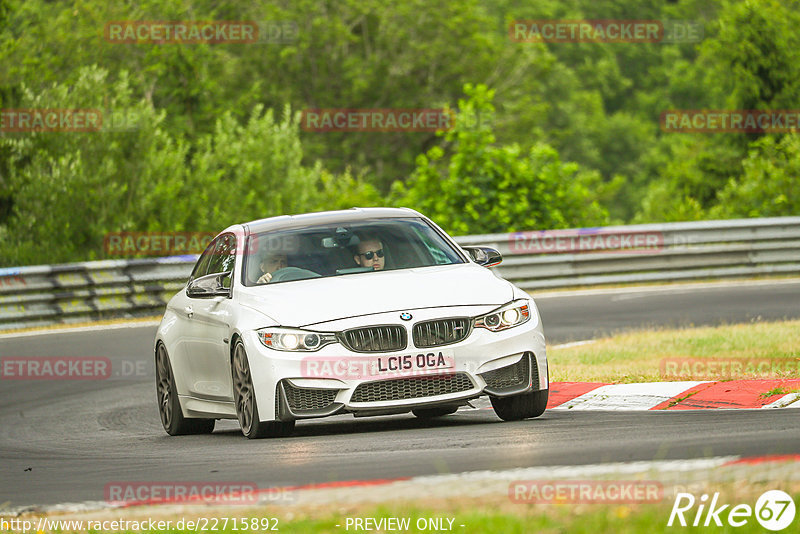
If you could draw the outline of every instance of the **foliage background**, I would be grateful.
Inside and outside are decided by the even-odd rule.
[[[0,266],[104,259],[103,235],[117,231],[217,231],[233,222],[287,213],[376,205],[402,205],[419,209],[456,234],[716,218],[797,215],[800,207],[800,141],[796,135],[662,133],[658,125],[660,112],[671,109],[800,109],[800,7],[796,1],[760,0],[543,0],[535,2],[512,0],[411,0],[391,4],[375,0],[297,1],[143,0],[111,3],[98,0],[0,0],[0,108],[97,108],[118,119],[96,133],[0,133]],[[587,43],[535,44],[510,41],[507,26],[512,19],[682,19],[703,24],[704,40],[694,43]],[[106,22],[121,20],[225,20],[292,21],[298,25],[298,39],[288,44],[157,45],[108,43],[102,36]],[[441,133],[321,133],[300,131],[297,114],[305,108],[452,108],[459,114],[456,129]]]

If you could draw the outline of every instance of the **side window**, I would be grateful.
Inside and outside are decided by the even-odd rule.
[[[217,239],[216,246],[212,257],[208,267],[208,274],[212,274],[233,271],[236,257],[236,237],[232,234],[226,234]],[[229,288],[230,277],[227,277],[226,282]]]
[[[414,230],[415,234],[424,245],[433,260],[436,264],[447,264],[452,263],[441,249],[437,247],[435,243],[431,240],[430,236],[421,231],[415,225]]]
[[[203,276],[208,273],[208,266],[217,241],[212,241],[207,247],[198,260],[190,276],[190,280]]]

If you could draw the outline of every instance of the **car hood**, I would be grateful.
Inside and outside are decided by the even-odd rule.
[[[237,290],[239,303],[267,315],[283,326],[308,326],[318,323],[362,315],[436,307],[475,305],[501,305],[513,299],[513,291],[511,283],[495,276],[490,270],[474,264],[460,264],[391,271],[362,273],[250,287],[239,286]]]

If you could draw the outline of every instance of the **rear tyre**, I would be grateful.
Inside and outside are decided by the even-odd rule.
[[[156,351],[156,383],[158,406],[162,425],[168,434],[174,436],[178,435],[207,434],[212,433],[215,425],[215,419],[184,418],[178,396],[170,361],[165,346],[160,342]]]
[[[267,437],[280,437],[290,435],[295,428],[295,421],[274,421],[264,422],[260,421],[248,360],[243,343],[240,339],[235,346],[232,362],[232,371],[236,412],[244,436],[250,439],[259,439]]]
[[[537,417],[543,414],[547,405],[549,394],[549,389],[537,391],[506,397],[491,397],[491,402],[495,412],[500,418],[506,421],[513,421]]]
[[[459,407],[441,407],[437,408],[425,408],[415,409],[411,412],[417,417],[423,419],[427,419],[445,416],[456,412]]]

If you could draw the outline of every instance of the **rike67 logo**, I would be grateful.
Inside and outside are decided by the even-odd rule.
[[[781,531],[790,526],[794,520],[796,511],[794,502],[791,496],[781,490],[771,490],[762,494],[757,500],[754,508],[747,504],[732,505],[719,503],[719,493],[714,493],[710,501],[708,494],[703,494],[698,500],[691,493],[677,493],[667,526],[713,526],[722,527],[725,523],[732,527],[740,527],[745,525],[755,516],[756,521],[764,528],[771,531]]]

